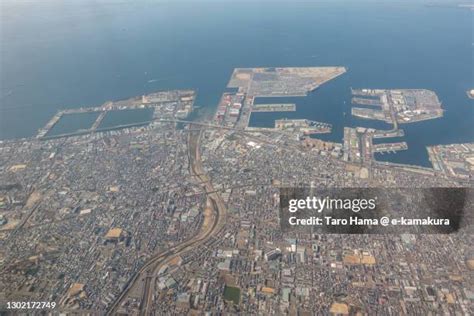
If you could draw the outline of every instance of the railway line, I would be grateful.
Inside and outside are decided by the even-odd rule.
[[[202,166],[199,148],[202,133],[201,128],[188,133],[188,157],[190,164],[190,171],[192,175],[198,179],[200,183],[204,184],[204,188],[208,196],[208,201],[212,212],[206,215],[211,222],[210,227],[203,227],[203,230],[195,237],[173,247],[164,252],[159,253],[149,259],[137,273],[130,279],[125,288],[108,310],[107,315],[116,315],[124,299],[126,299],[131,290],[137,283],[145,279],[140,308],[140,315],[147,315],[151,314],[151,309],[154,287],[156,273],[160,268],[164,264],[173,258],[192,250],[204,244],[210,238],[216,234],[222,229],[226,216],[226,207],[219,193],[214,189],[210,180],[204,170]],[[205,218],[203,225],[207,224]]]

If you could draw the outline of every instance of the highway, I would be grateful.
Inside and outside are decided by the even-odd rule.
[[[140,315],[147,315],[151,314],[155,280],[157,271],[165,264],[175,257],[183,254],[197,248],[206,242],[209,238],[213,236],[221,230],[225,223],[227,209],[221,196],[214,188],[202,165],[200,153],[200,142],[202,133],[201,128],[188,133],[188,156],[191,175],[195,177],[204,186],[208,199],[208,203],[211,208],[211,212],[204,212],[205,217],[202,228],[198,235],[179,244],[172,247],[164,252],[158,253],[151,257],[138,272],[133,275],[122,292],[117,298],[108,310],[107,315],[116,315],[121,304],[127,297],[133,287],[144,279],[145,280],[140,307]]]
[[[154,122],[173,123],[177,123],[188,124],[197,126],[201,127],[219,129],[236,131],[240,132],[244,131],[250,133],[258,133],[262,131],[262,130],[258,128],[248,129],[236,128],[201,122],[176,119],[171,119],[155,118],[153,119],[136,123],[124,124],[106,128],[101,128],[82,130],[57,135],[45,136],[47,132],[40,132],[36,137],[42,140],[48,140],[68,137],[84,135],[95,133],[104,132],[129,128],[145,126],[149,124]],[[270,132],[285,134],[284,132],[274,129],[265,129],[265,131]]]

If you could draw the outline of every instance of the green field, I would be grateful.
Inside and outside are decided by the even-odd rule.
[[[224,299],[228,301],[232,301],[235,305],[238,305],[240,300],[240,289],[236,287],[226,286],[224,290]]]

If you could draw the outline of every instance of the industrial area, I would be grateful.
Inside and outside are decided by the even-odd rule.
[[[100,107],[61,111],[33,138],[0,142],[0,301],[55,301],[58,313],[102,315],[217,315],[226,314],[261,315],[281,314],[302,315],[428,315],[435,311],[455,315],[474,313],[474,292],[471,285],[474,268],[474,257],[469,230],[460,229],[454,234],[406,235],[355,235],[282,233],[279,224],[279,189],[285,187],[313,186],[332,187],[402,187],[407,188],[454,187],[472,187],[474,178],[474,144],[439,145],[428,148],[433,168],[376,162],[374,154],[408,149],[406,142],[374,143],[374,139],[402,137],[406,134],[397,124],[437,118],[444,113],[435,93],[427,90],[354,90],[354,103],[378,107],[374,112],[355,111],[354,115],[375,118],[392,123],[394,129],[384,130],[361,127],[345,127],[341,143],[324,141],[310,136],[331,132],[332,124],[304,119],[277,119],[273,128],[248,127],[251,112],[296,111],[296,105],[288,103],[254,104],[256,96],[302,96],[346,72],[345,67],[239,68],[234,70],[228,86],[237,91],[223,93],[213,117],[208,121],[187,120],[197,94],[192,90],[163,91],[123,101],[109,102]],[[100,126],[109,111],[149,108],[154,112],[148,121],[101,130]],[[47,135],[64,116],[89,111],[98,112],[90,128],[52,136]]]
[[[369,107],[369,108],[352,107],[352,115],[367,119],[381,120],[393,124],[396,129],[399,123],[410,123],[438,118],[443,116],[443,110],[436,94],[432,91],[420,89],[404,89],[390,90],[368,89],[352,89],[353,98],[352,103]]]
[[[428,147],[429,156],[435,170],[441,171],[451,176],[463,179],[470,179],[474,170],[474,144],[470,143],[466,144],[459,144],[441,145]]]

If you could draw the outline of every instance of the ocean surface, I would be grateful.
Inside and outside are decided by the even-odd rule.
[[[342,0],[320,1],[118,1],[95,0],[45,1],[5,0],[0,3],[0,140],[33,136],[59,109],[99,105],[109,100],[117,100],[165,89],[193,88],[199,90],[196,104],[200,107],[196,120],[212,115],[234,67],[289,66],[344,66],[349,69],[346,74],[322,86],[307,97],[279,99],[275,102],[291,101],[297,103],[297,111],[292,113],[258,113],[251,116],[252,126],[272,126],[275,119],[284,117],[304,118],[331,123],[334,131],[323,139],[342,142],[343,126],[389,127],[386,123],[353,118],[350,114],[350,88],[422,88],[434,90],[438,95],[446,112],[443,118],[403,126],[409,150],[392,155],[382,155],[380,159],[425,166],[430,166],[425,147],[431,145],[474,141],[474,101],[467,98],[466,90],[474,88],[473,70],[474,66],[473,41],[474,18],[472,11],[455,7],[454,2],[444,2],[440,5],[428,6],[422,1],[366,1]]]

